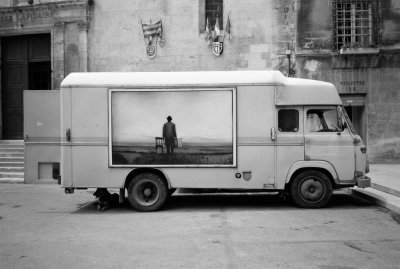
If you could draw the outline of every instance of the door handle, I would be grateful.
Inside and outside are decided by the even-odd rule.
[[[69,143],[71,140],[71,129],[67,129],[66,132],[66,139]]]
[[[306,141],[305,141],[307,145],[311,145],[309,144],[311,143],[309,138],[306,138]]]
[[[271,138],[274,142],[276,139],[276,134],[275,129],[273,126],[271,129]]]

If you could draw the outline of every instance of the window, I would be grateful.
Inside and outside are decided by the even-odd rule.
[[[213,30],[216,22],[217,17],[218,19],[219,25],[219,29],[223,30],[223,1],[221,0],[206,0],[205,3],[205,24],[207,20],[207,17],[209,21],[209,25],[213,28],[209,30]]]
[[[338,50],[348,48],[361,48],[376,47],[378,43],[378,29],[379,7],[379,0],[333,0],[333,24],[334,34],[333,32],[335,50]]]
[[[338,113],[336,109],[313,109],[307,111],[307,122],[306,120],[307,130],[310,132],[339,132],[342,130],[338,127],[340,126],[339,121]]]
[[[299,129],[299,113],[297,110],[281,109],[278,113],[278,128],[280,132],[297,132]]]

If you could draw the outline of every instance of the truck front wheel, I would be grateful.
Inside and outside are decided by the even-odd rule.
[[[151,173],[143,173],[136,176],[130,183],[128,187],[128,199],[132,207],[140,211],[147,212],[151,211],[155,211],[161,208],[166,201],[168,197],[168,190],[166,185],[162,179],[158,175]]]
[[[315,170],[310,170],[302,172],[295,177],[292,183],[290,188],[291,196],[293,200],[298,206],[306,208],[320,208],[325,206],[330,200],[332,193],[332,184],[329,179],[327,175],[322,172]]]

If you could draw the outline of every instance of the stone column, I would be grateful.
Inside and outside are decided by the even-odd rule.
[[[54,25],[52,32],[52,68],[53,72],[52,73],[53,89],[59,89],[61,83],[64,78],[65,74],[64,65],[64,39],[65,27],[65,23],[61,21],[57,21]]]
[[[88,39],[87,35],[88,27],[88,23],[82,20],[77,22],[79,39],[79,54],[80,72],[87,72],[88,70]]]

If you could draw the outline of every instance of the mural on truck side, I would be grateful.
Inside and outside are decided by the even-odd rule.
[[[110,144],[109,154],[111,166],[156,166],[231,167],[236,165],[235,112],[235,89],[202,89],[188,90],[184,89],[173,91],[159,90],[155,91],[143,90],[110,90],[109,96],[110,112]]]

